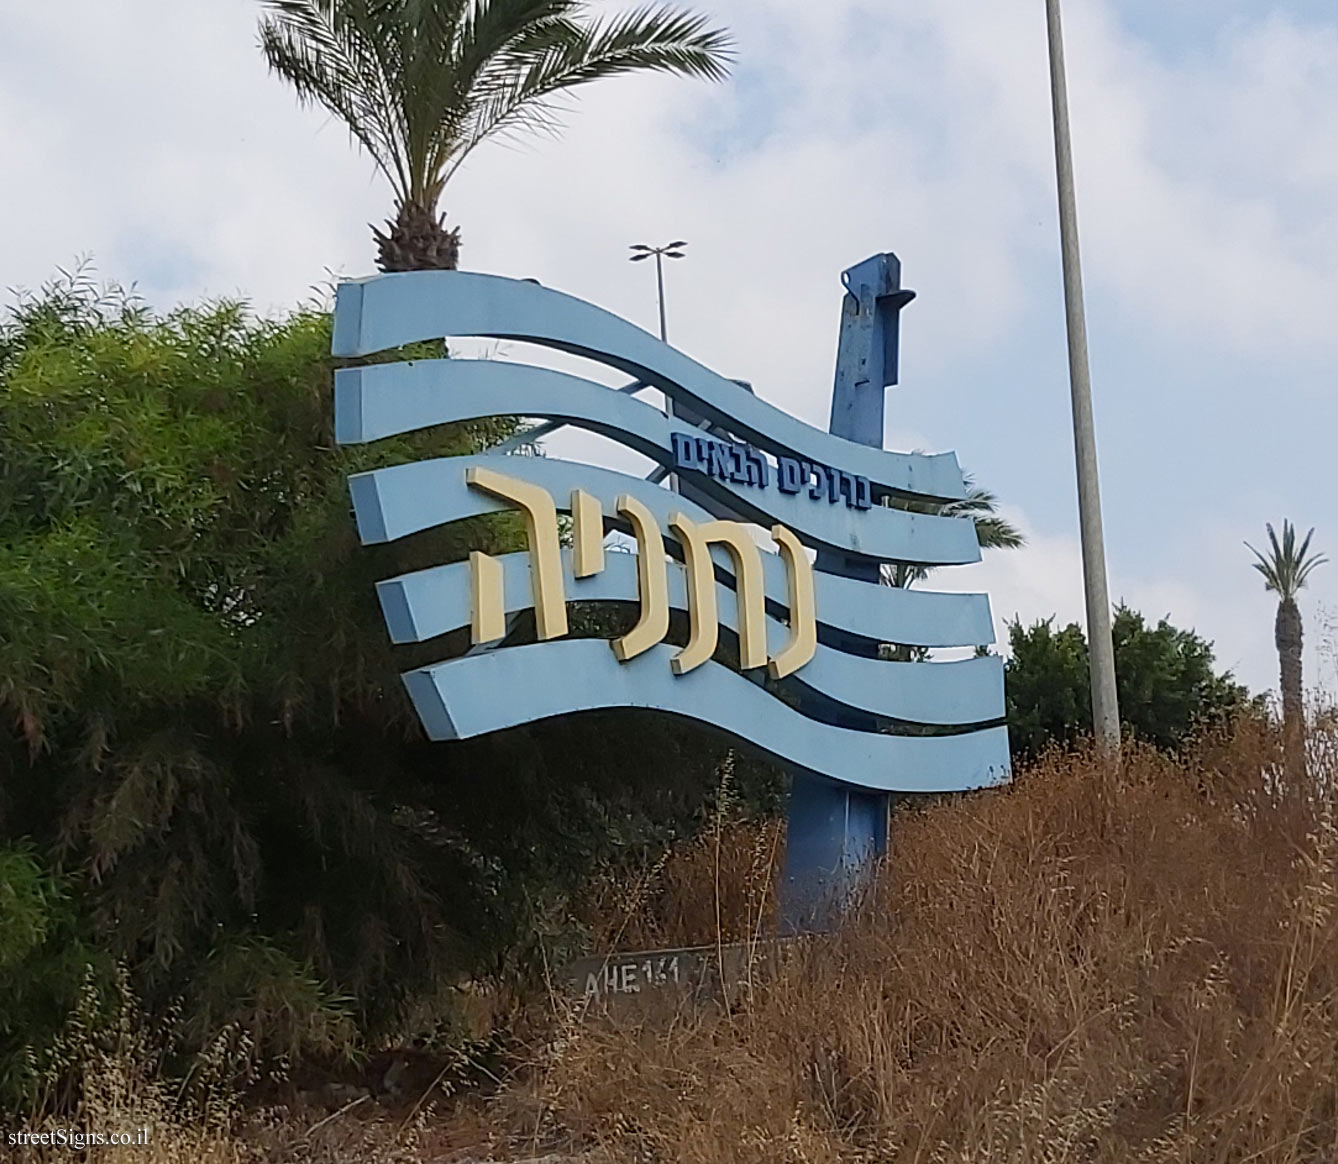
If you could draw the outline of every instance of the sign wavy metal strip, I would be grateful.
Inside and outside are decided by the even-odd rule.
[[[867,528],[889,541],[900,533],[909,545],[942,544],[959,554],[974,541],[974,525],[969,517],[947,517],[880,508],[864,516],[849,513],[854,488],[852,474],[814,501],[808,479],[798,493],[781,491],[781,474],[769,464],[759,475],[769,487],[740,486],[702,471],[685,470],[675,464],[674,442],[699,440],[704,434],[643,402],[577,376],[535,366],[502,362],[451,359],[392,363],[336,372],[335,421],[337,438],[341,444],[364,443],[441,424],[507,415],[555,419],[572,423],[623,444],[669,468],[678,468],[684,480],[743,518],[766,526],[777,521],[817,542],[836,548],[850,548],[851,531]],[[824,477],[811,488],[830,484],[827,468],[821,466]]]
[[[392,274],[341,284],[337,291],[332,354],[341,357],[364,356],[426,340],[472,336],[533,342],[595,360],[634,376],[766,450],[843,468],[886,490],[942,499],[961,499],[966,492],[955,453],[903,454],[857,444],[818,430],[769,404],[628,321],[591,304],[531,282],[469,272],[429,271]]]
[[[819,634],[828,628],[841,632],[841,639],[855,638],[865,644],[896,643],[927,647],[952,647],[986,645],[996,641],[987,595],[876,586],[835,575],[815,572]],[[775,555],[765,553],[762,557],[768,606],[783,614],[787,603],[787,576]],[[454,613],[443,619],[436,604],[415,607],[420,613],[416,627],[396,642],[422,641],[451,630]],[[382,588],[411,587],[415,595],[431,593],[439,572],[454,569],[449,564],[402,575],[379,584]],[[732,581],[732,565],[723,553],[716,561],[717,573]],[[517,561],[527,559],[527,554],[516,554]]]
[[[1003,660],[995,656],[950,662],[893,662],[849,654],[820,643],[813,657],[801,670],[783,682],[802,696],[808,692],[876,716],[920,724],[967,725],[999,720],[1004,714]],[[404,575],[377,585],[392,642],[420,642],[469,625],[471,612],[470,564],[461,562]],[[569,601],[637,602],[636,556],[628,553],[609,552],[601,573],[577,580],[573,572],[570,551],[563,552],[566,596]],[[513,614],[530,608],[530,556],[524,552],[500,556],[505,613]],[[735,591],[717,582],[716,601],[721,626],[737,632],[738,616]],[[688,610],[686,578],[682,570],[669,570],[669,606],[676,611]],[[784,643],[791,631],[776,618],[767,616],[767,634],[772,644]]]
[[[1007,729],[999,727],[963,734],[928,737],[890,735],[835,727],[803,717],[740,674],[712,662],[685,676],[674,676],[668,663],[675,649],[661,644],[628,663],[619,663],[603,640],[559,640],[471,655],[406,673],[403,680],[430,737],[439,740],[468,738],[548,718],[599,709],[627,707],[649,709],[693,719],[719,729],[798,769],[868,789],[912,793],[951,792],[1004,784],[1010,777]],[[523,700],[509,697],[515,691],[525,691]]]
[[[653,484],[617,472],[553,458],[480,454],[472,457],[439,458],[375,470],[349,477],[360,535],[365,543],[389,542],[433,526],[507,508],[505,504],[468,489],[464,472],[472,466],[486,466],[540,486],[562,499],[580,487],[599,497],[609,513],[618,494],[634,495],[666,526],[670,513],[680,509],[695,521],[709,522],[713,516],[687,500]],[[878,507],[866,512],[828,504],[812,510],[816,517],[805,515],[805,505],[778,495],[758,518],[768,524],[774,519],[801,531],[822,544],[875,558],[935,565],[977,562],[982,557],[973,522],[926,517]]]

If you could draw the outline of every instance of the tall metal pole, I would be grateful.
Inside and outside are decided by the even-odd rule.
[[[657,250],[655,254],[657,274],[657,281],[659,312],[660,336],[662,342],[667,342],[667,333],[664,288],[662,261],[662,252]]]
[[[1080,525],[1090,663],[1090,674],[1094,727],[1098,743],[1105,748],[1119,748],[1120,727],[1102,523],[1079,246],[1067,92],[1059,0],[1046,0],[1059,208]]]
[[[645,244],[633,244],[629,249],[634,253],[628,257],[633,262],[643,261],[653,256],[656,263],[660,337],[663,342],[667,342],[667,334],[663,268],[663,258],[680,259],[684,257],[683,249],[688,244],[683,240],[678,240],[662,246],[652,246]]]
[[[667,343],[667,333],[663,270],[663,258],[680,259],[684,257],[683,248],[688,244],[681,239],[662,246],[652,246],[645,244],[633,244],[629,249],[634,253],[628,257],[633,262],[643,261],[653,255],[656,263],[660,340]],[[677,492],[679,486],[677,474],[657,470],[649,479],[656,481],[666,479],[670,489]],[[672,400],[666,393],[664,401],[666,415],[673,417],[676,409]]]

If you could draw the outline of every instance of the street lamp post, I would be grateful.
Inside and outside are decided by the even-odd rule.
[[[679,259],[684,257],[683,248],[688,244],[682,239],[663,246],[655,247],[644,244],[632,244],[630,248],[633,252],[628,261],[637,262],[654,256],[656,263],[660,338],[662,342],[667,342],[667,331],[662,259],[666,258]],[[677,474],[666,473],[661,468],[651,479],[666,479],[669,488],[677,493],[679,486]],[[675,415],[674,403],[666,393],[664,401],[666,415],[671,417]]]
[[[667,336],[662,258],[680,259],[684,257],[682,249],[688,244],[684,241],[679,240],[660,247],[654,247],[643,244],[633,244],[630,249],[635,253],[629,257],[632,262],[640,261],[654,256],[656,263],[660,332],[661,341],[667,341]]]
[[[1090,646],[1090,677],[1095,734],[1102,748],[1117,749],[1120,741],[1120,726],[1101,511],[1080,258],[1066,80],[1059,0],[1046,1],[1063,272],[1087,627]]]

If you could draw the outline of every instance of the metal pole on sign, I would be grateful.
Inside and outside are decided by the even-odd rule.
[[[1090,649],[1090,677],[1095,735],[1102,748],[1117,750],[1121,739],[1099,486],[1081,268],[1062,31],[1059,0],[1046,0],[1050,69],[1065,302],[1087,626]]]
[[[657,283],[659,310],[660,337],[663,342],[667,342],[667,332],[662,261],[662,253],[657,251],[655,256],[657,271]]]
[[[667,330],[662,258],[667,257],[673,259],[684,258],[683,249],[688,244],[683,240],[677,240],[663,246],[652,246],[645,244],[633,244],[630,248],[634,253],[629,257],[629,261],[635,262],[644,260],[653,256],[656,262],[657,280],[657,290],[660,338],[662,342],[667,342]],[[666,393],[664,402],[666,415],[674,417],[674,404]],[[677,492],[678,488],[677,474],[667,474],[666,479],[670,489]]]
[[[631,262],[641,261],[653,256],[656,261],[660,340],[667,342],[667,335],[665,301],[662,259],[666,257],[672,259],[684,258],[683,249],[688,244],[683,240],[678,240],[662,246],[651,246],[644,244],[634,244],[629,248],[634,252],[629,258]]]

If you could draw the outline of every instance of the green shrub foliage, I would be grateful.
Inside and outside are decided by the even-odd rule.
[[[631,713],[594,715],[447,746],[424,741],[399,679],[401,670],[460,648],[449,642],[398,651],[389,645],[374,592],[375,579],[483,550],[515,548],[520,527],[505,516],[447,526],[387,547],[360,547],[352,520],[346,475],[374,464],[474,451],[514,432],[512,421],[441,427],[369,449],[338,450],[332,441],[330,315],[314,308],[269,321],[230,301],[154,314],[130,295],[74,273],[19,301],[0,326],[0,972],[11,991],[56,939],[131,968],[135,993],[152,1009],[184,1000],[186,1026],[204,1042],[221,1025],[242,1018],[284,1053],[329,1052],[340,1041],[382,1038],[445,982],[523,965],[539,939],[564,932],[564,897],[594,863],[642,854],[692,826],[709,792],[722,745],[684,726]],[[15,1055],[29,1039],[20,1014],[0,1013],[0,1050]]]
[[[1229,672],[1217,673],[1211,644],[1192,631],[1177,628],[1164,618],[1151,627],[1142,615],[1122,605],[1116,608],[1112,626],[1119,707],[1126,733],[1164,750],[1175,751],[1204,729],[1220,726],[1252,705],[1246,690]],[[1015,759],[1031,760],[1051,744],[1069,744],[1092,732],[1088,647],[1082,628],[1074,622],[1056,631],[1053,618],[1024,627],[1019,620],[1009,625],[1011,657],[1006,664],[1006,696],[1010,740]]]

